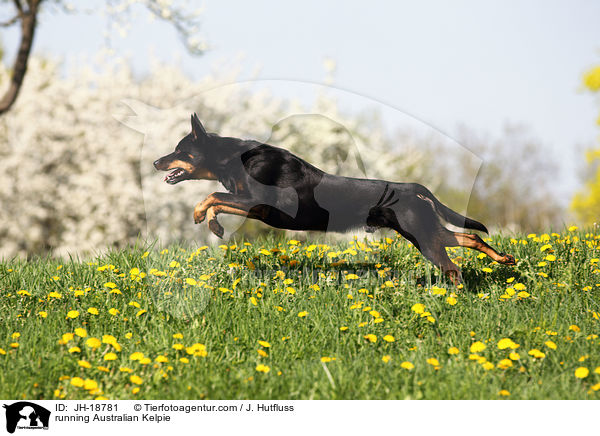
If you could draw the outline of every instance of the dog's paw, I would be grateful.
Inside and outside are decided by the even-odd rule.
[[[214,234],[218,237],[222,239],[224,235],[224,228],[220,225],[216,219],[213,219],[208,222],[208,226],[212,233]]]
[[[201,211],[201,210],[197,208],[195,209],[194,210],[194,222],[195,224],[199,224],[203,222],[205,220],[206,216],[206,212]]]
[[[501,256],[503,256],[503,259],[499,262],[506,265],[516,265],[515,257],[509,254],[501,253]]]

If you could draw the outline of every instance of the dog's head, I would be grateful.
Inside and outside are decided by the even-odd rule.
[[[192,129],[191,133],[185,136],[177,145],[174,152],[160,158],[154,162],[155,169],[162,171],[172,171],[163,179],[170,184],[175,184],[184,180],[197,179],[203,179],[214,180],[216,177],[209,167],[209,151],[211,137],[206,131],[195,113],[191,117],[191,123]]]

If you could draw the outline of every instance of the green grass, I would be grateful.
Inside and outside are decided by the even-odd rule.
[[[492,237],[492,245],[517,257],[517,267],[501,266],[475,252],[459,249],[449,252],[461,264],[466,287],[460,290],[440,282],[434,288],[438,272],[402,239],[361,241],[361,248],[349,235],[345,242],[326,248],[304,241],[296,247],[284,239],[266,239],[249,243],[238,241],[201,250],[172,246],[168,250],[133,248],[82,261],[47,259],[0,262],[0,394],[3,398],[220,399],[592,399],[600,395],[600,374],[593,372],[600,364],[600,307],[599,234],[565,230],[561,235]],[[102,340],[103,335],[113,335],[117,341],[92,348],[85,344],[91,336]],[[513,351],[520,355],[507,369],[497,365]],[[520,346],[514,350],[497,347],[501,338],[509,338]],[[88,337],[64,337],[80,328],[86,329]],[[590,369],[585,379],[574,376],[578,367]],[[423,304],[430,317],[415,312],[416,303]],[[147,361],[129,359],[133,352],[142,352]],[[474,354],[470,346],[479,341],[486,347]],[[503,298],[508,287],[516,288],[515,295]],[[545,357],[534,357],[528,352],[537,348]],[[141,384],[132,383],[131,375],[141,377]],[[414,369],[404,369],[402,362],[412,362]],[[270,368],[268,372],[257,371],[257,364]],[[455,291],[456,305],[446,300]],[[376,335],[376,342],[368,341],[366,335]],[[449,354],[450,347],[456,347],[459,354]],[[90,307],[98,309],[97,316],[88,312]],[[393,336],[394,342],[384,341],[385,335]],[[89,381],[85,388],[76,377]],[[185,278],[193,278],[197,284],[188,284]],[[70,310],[80,314],[69,319]],[[111,293],[110,282],[119,290]],[[544,260],[551,253],[556,260]]]

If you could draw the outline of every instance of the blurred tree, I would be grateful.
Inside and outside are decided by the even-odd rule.
[[[61,0],[2,0],[0,4],[2,8],[2,14],[6,17],[0,21],[0,27],[11,27],[19,24],[21,35],[17,53],[13,64],[12,74],[7,88],[0,100],[0,115],[9,110],[17,98],[27,71],[28,62],[38,23],[38,17],[42,7],[70,13],[80,12],[68,3]],[[113,21],[113,28],[124,34],[127,25],[127,21],[131,19],[131,9],[136,5],[142,5],[152,16],[171,23],[182,38],[185,45],[189,52],[193,54],[202,54],[205,49],[204,43],[196,37],[198,30],[198,12],[189,12],[186,6],[175,5],[169,0],[138,0],[130,1],[126,0],[114,1],[107,0],[105,4],[105,11]],[[91,12],[87,3],[85,12]]]
[[[600,215],[600,149],[586,150],[586,161],[587,167],[583,173],[583,177],[585,184],[581,191],[576,193],[571,203],[571,207],[581,221],[588,226],[598,222]],[[586,89],[600,96],[600,66],[597,66],[585,72],[583,80]],[[600,116],[596,123],[600,125]]]
[[[556,177],[557,165],[539,143],[527,135],[527,131],[524,127],[507,126],[502,137],[497,139],[483,138],[464,128],[459,133],[459,142],[468,148],[483,161],[472,190],[467,211],[467,215],[484,223],[491,229],[498,228],[503,230],[542,231],[563,226],[564,212],[556,193],[551,190],[552,182]],[[453,173],[471,174],[477,170],[478,160],[468,159],[453,164],[450,168]],[[439,194],[443,199],[452,197],[453,188],[450,184],[444,194]]]

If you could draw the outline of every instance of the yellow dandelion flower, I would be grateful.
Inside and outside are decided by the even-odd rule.
[[[269,342],[260,340],[257,342],[262,346],[266,348],[272,347],[271,346],[271,344]]]
[[[70,384],[76,387],[83,387],[84,383],[84,380],[80,377],[74,377],[70,379]]]
[[[136,361],[134,360],[142,360],[140,359],[144,358],[144,354],[141,352],[135,352],[130,355],[130,360]]]
[[[76,346],[72,346],[74,347],[69,348],[68,352],[72,354],[75,353],[80,353],[81,351],[80,347]]]
[[[575,377],[582,379],[585,378],[589,375],[589,371],[588,368],[584,367],[578,367],[575,371]]]
[[[520,291],[527,289],[523,283],[516,283],[513,287],[515,290]]]
[[[395,341],[395,340],[394,336],[390,335],[385,335],[383,338],[383,340],[390,343]]]
[[[256,369],[257,372],[267,373],[270,371],[270,367],[266,365],[260,364],[258,364],[255,369]]]
[[[425,310],[425,306],[423,304],[419,303],[415,304],[411,307],[411,309],[412,311],[418,314],[423,314]]]
[[[78,363],[78,365],[84,368],[91,368],[91,364],[87,361],[83,360],[79,360]]]
[[[118,309],[114,308],[110,308],[108,312],[112,315],[115,316],[120,313]]]
[[[503,338],[498,341],[497,346],[499,349],[503,349],[512,348],[512,347],[514,343],[511,339],[507,338]]]
[[[483,368],[487,371],[491,370],[495,367],[493,363],[489,362],[484,362],[482,365]]]
[[[110,352],[106,354],[105,354],[103,359],[106,361],[112,361],[117,359],[117,355],[115,353],[111,352]]]
[[[326,363],[328,363],[332,361],[333,359],[330,357],[325,356],[320,358],[321,362]]]
[[[384,363],[388,363],[391,359],[391,356],[389,355],[384,355],[383,357],[382,355],[382,360]]]
[[[510,392],[507,390],[504,389],[499,391],[498,395],[503,396],[510,396]]]
[[[552,341],[546,341],[545,344],[547,347],[553,350],[555,350],[557,349],[557,345]]]
[[[411,362],[407,361],[405,361],[400,364],[401,368],[408,370],[412,370],[414,367],[414,366]]]
[[[450,347],[448,350],[448,354],[453,355],[459,354],[459,349],[456,347]]]
[[[372,343],[375,343],[377,340],[377,336],[373,334],[368,334],[364,336],[365,339]]]
[[[91,379],[86,379],[83,384],[83,388],[88,391],[95,390],[98,388],[98,383],[95,381]]]
[[[43,318],[46,318],[48,315],[46,311],[41,311],[37,313],[39,314],[38,315]]]
[[[457,304],[457,299],[454,297],[449,296],[449,297],[446,298],[446,302],[450,305],[452,305],[452,306]]]
[[[483,351],[487,348],[485,344],[484,344],[480,341],[475,341],[470,347],[470,352],[473,353],[477,353]]]
[[[84,338],[87,337],[87,333],[86,329],[82,328],[76,328],[75,330],[75,334],[80,337]]]
[[[136,375],[131,375],[130,377],[130,381],[135,384],[140,385],[144,382],[143,381],[142,378]]]
[[[99,313],[98,309],[94,307],[90,307],[87,311],[89,311],[87,312],[93,315],[98,315]]]
[[[528,354],[535,358],[541,359],[545,357],[545,353],[544,353],[537,349],[533,349],[529,351]]]
[[[512,367],[513,365],[512,360],[508,359],[502,359],[498,364],[497,366],[502,369],[506,369]]]
[[[308,314],[308,312],[306,311],[302,311],[298,313],[298,317],[303,318],[301,317],[306,317]]]
[[[438,360],[435,358],[429,358],[428,360],[427,358],[427,363],[433,366],[438,366],[440,365]]]
[[[519,354],[515,352],[511,352],[509,355],[509,357],[510,359],[515,361],[520,359],[520,355]]]
[[[86,345],[91,348],[94,349],[95,349],[101,346],[101,342],[98,338],[92,337],[86,340]]]
[[[67,313],[67,318],[74,319],[78,317],[79,316],[79,312],[76,310],[72,310]]]

